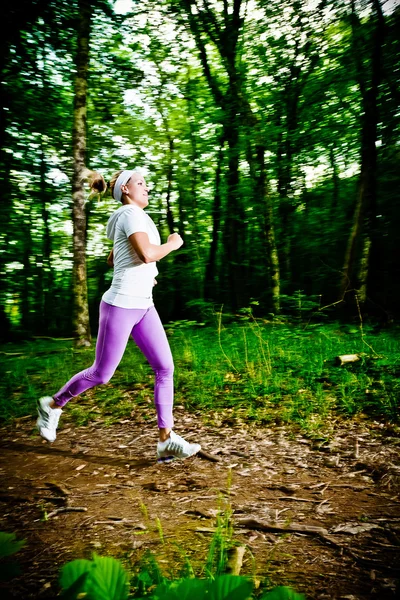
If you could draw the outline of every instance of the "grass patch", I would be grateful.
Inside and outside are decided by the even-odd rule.
[[[400,372],[399,333],[396,328],[375,334],[373,328],[342,325],[338,323],[305,325],[276,321],[267,322],[253,319],[250,314],[242,322],[220,323],[213,327],[190,322],[178,322],[166,326],[175,362],[175,402],[203,414],[206,420],[239,419],[260,425],[272,423],[296,423],[309,430],[317,429],[331,415],[350,417],[361,413],[370,417],[394,422],[398,420],[399,376]],[[6,420],[35,413],[35,404],[38,397],[53,394],[75,373],[91,365],[94,358],[94,348],[74,350],[70,341],[40,339],[18,344],[5,344],[0,347],[2,358],[0,390],[0,418]],[[143,418],[154,418],[153,399],[153,375],[150,367],[132,341],[111,382],[83,394],[69,405],[69,413],[77,424],[84,425],[92,420],[102,418],[107,424],[130,415],[140,410]],[[359,354],[360,360],[339,366],[335,358],[345,354]]]
[[[164,539],[161,522],[157,518],[155,525],[163,548],[165,559],[147,550],[137,562],[132,564],[130,552],[123,560],[107,556],[100,556],[94,553],[91,559],[76,559],[62,565],[59,582],[63,592],[61,597],[73,599],[82,597],[110,600],[146,599],[151,600],[181,600],[186,597],[195,600],[203,600],[209,598],[216,600],[249,600],[256,597],[260,600],[305,600],[304,596],[285,586],[271,587],[267,575],[263,584],[252,575],[239,576],[244,553],[252,554],[247,546],[238,546],[242,551],[240,560],[230,561],[230,552],[235,546],[231,521],[232,512],[228,504],[219,510],[206,558],[198,572],[196,572],[186,551],[182,548],[178,548],[178,558],[174,545]],[[0,532],[0,569],[4,590],[11,589],[13,577],[22,574],[17,560],[8,558],[18,552],[25,543],[25,540],[17,540],[14,533]]]

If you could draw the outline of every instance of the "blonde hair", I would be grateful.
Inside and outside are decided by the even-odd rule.
[[[112,175],[112,176],[108,183],[104,178],[99,172],[86,169],[82,178],[85,179],[89,185],[92,193],[104,193],[108,189],[110,189],[111,194],[114,199],[114,189],[119,176],[123,173],[124,169],[120,170]],[[120,201],[122,202],[123,193]]]
[[[82,180],[86,180],[90,187],[91,192],[96,193],[102,193],[106,191],[108,186],[104,178],[100,173],[96,171],[92,171],[86,168],[83,174]]]
[[[106,181],[101,173],[87,169],[86,169],[84,173],[83,178],[88,183],[91,192],[96,193],[104,193],[107,189],[111,189],[111,195],[113,195],[114,187],[119,175],[122,173],[122,170],[119,171],[112,176],[109,182]]]

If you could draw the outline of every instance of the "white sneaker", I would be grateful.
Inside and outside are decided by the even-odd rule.
[[[56,438],[56,431],[60,417],[62,412],[61,408],[54,409],[49,406],[53,399],[52,397],[42,397],[37,401],[38,418],[36,423],[40,434],[43,438],[50,442],[54,442]]]
[[[159,462],[167,462],[175,458],[184,459],[197,454],[201,448],[200,444],[194,443],[192,444],[188,442],[180,436],[171,431],[170,436],[165,442],[158,442],[157,447],[157,458]]]

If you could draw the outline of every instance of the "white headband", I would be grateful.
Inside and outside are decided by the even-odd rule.
[[[132,170],[124,170],[118,177],[115,184],[113,191],[113,198],[120,202],[121,201],[122,193],[121,187],[127,183],[132,176],[136,171]]]

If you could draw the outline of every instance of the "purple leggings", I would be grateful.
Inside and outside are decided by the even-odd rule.
[[[110,380],[122,358],[130,335],[149,362],[155,374],[155,381],[154,398],[159,428],[172,428],[173,424],[172,408],[173,404],[173,377],[174,367],[172,355],[164,329],[154,305],[147,309],[130,309],[113,306],[101,301],[100,307],[99,328],[96,346],[95,362],[91,367],[73,376],[54,396],[54,400],[58,407],[62,407],[72,398],[97,385],[106,383]]]

